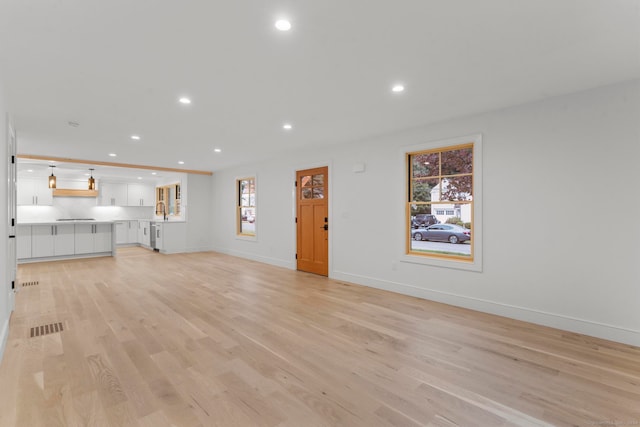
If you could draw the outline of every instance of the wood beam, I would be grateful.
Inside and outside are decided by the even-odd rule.
[[[123,163],[87,160],[37,155],[23,154],[19,154],[16,156],[20,159],[25,159],[38,160],[51,161],[92,165],[108,166],[115,167],[135,169],[140,169],[156,171],[160,171],[184,173],[192,174],[209,175],[209,176],[214,175],[212,171],[195,170],[189,169],[172,168],[156,166],[140,165]]]

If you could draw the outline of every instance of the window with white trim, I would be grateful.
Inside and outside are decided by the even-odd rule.
[[[242,178],[237,180],[237,215],[237,235],[242,236],[256,236],[256,230],[255,226],[256,222],[256,177],[250,177],[248,178]]]
[[[440,147],[406,153],[407,192],[406,201],[406,255],[455,261],[474,262],[473,226],[474,222],[474,142],[466,143]],[[431,216],[430,223],[416,220]]]

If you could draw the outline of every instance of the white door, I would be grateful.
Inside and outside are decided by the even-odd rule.
[[[16,236],[17,230],[17,188],[16,184],[17,178],[17,145],[16,134],[8,115],[6,115],[7,133],[7,172],[8,224],[7,258],[6,262],[7,270],[6,279],[8,294],[8,308],[9,312],[13,311],[14,305],[14,292],[18,289],[17,282],[17,248],[16,250],[17,240]]]

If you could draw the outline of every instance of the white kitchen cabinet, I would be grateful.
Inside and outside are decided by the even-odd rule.
[[[128,243],[129,229],[128,231],[129,225],[129,221],[115,221],[116,237],[116,244],[124,244]]]
[[[112,252],[112,229],[111,224],[100,224],[84,223],[75,225],[75,254],[86,254],[108,252]]]
[[[99,206],[127,206],[127,184],[119,183],[100,183],[99,200]]]
[[[95,229],[94,236],[95,240],[94,245],[94,252],[100,253],[101,252],[111,252],[113,243],[112,230],[111,224],[95,224]]]
[[[32,227],[29,225],[18,225],[16,229],[17,235],[17,259],[27,259],[32,257]]]
[[[144,221],[140,220],[139,223],[138,243],[144,246],[149,247],[150,245],[150,221]]]
[[[147,185],[141,184],[129,184],[127,187],[127,193],[128,199],[127,206],[138,206],[155,207],[155,187]]]
[[[127,243],[133,244],[138,243],[138,230],[139,224],[138,220],[129,220],[128,222],[127,239]]]
[[[17,205],[26,206],[51,206],[53,203],[52,189],[48,188],[48,182],[45,176],[40,179],[18,179],[17,184]]]
[[[155,248],[162,253],[168,254],[186,252],[186,222],[174,222],[168,221],[166,222],[155,222],[155,229],[156,237]]]
[[[31,225],[32,242],[31,253],[34,258],[57,256],[71,255],[75,253],[74,225],[69,224],[61,225]]]

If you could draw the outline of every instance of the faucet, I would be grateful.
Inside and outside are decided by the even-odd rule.
[[[162,207],[163,220],[166,221],[168,219],[166,211],[166,206],[164,202],[162,201],[161,201],[156,204],[156,215],[157,215],[159,211],[158,209],[158,205],[161,205]]]

